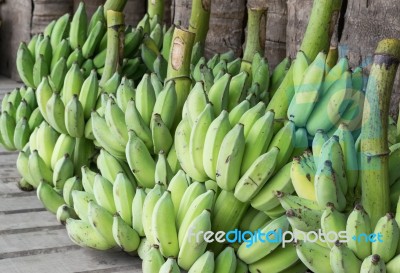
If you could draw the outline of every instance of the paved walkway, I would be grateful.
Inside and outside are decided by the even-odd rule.
[[[18,189],[17,182],[20,178],[15,165],[17,153],[13,152],[8,152],[0,147],[0,272],[9,273],[70,273],[74,272],[87,273],[137,273],[142,272],[140,258],[132,257],[120,251],[98,251],[82,248],[72,243],[68,236],[64,227],[57,222],[55,216],[45,210],[34,192],[23,192]],[[19,84],[0,75],[0,99]]]

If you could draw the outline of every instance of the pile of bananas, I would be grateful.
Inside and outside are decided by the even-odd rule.
[[[44,33],[36,36],[27,44],[21,43],[17,59],[18,70],[25,86],[14,90],[2,99],[0,121],[0,142],[7,150],[18,150],[17,168],[22,177],[19,186],[26,189],[33,188],[46,209],[55,214],[59,222],[65,224],[70,240],[81,246],[101,250],[116,248],[141,257],[143,272],[239,273],[243,272],[272,273],[304,273],[308,268],[316,273],[335,272],[397,272],[400,263],[399,214],[400,175],[397,169],[400,158],[398,131],[393,120],[389,121],[389,176],[391,188],[391,207],[397,214],[389,213],[372,226],[367,214],[358,202],[362,194],[360,175],[361,131],[364,101],[362,70],[358,68],[351,71],[346,58],[336,59],[321,52],[311,59],[301,50],[293,62],[287,57],[272,72],[260,49],[239,59],[231,50],[205,59],[201,41],[197,41],[186,58],[190,66],[190,73],[176,77],[168,74],[174,47],[173,36],[179,28],[161,26],[162,7],[156,11],[150,9],[136,27],[110,26],[108,20],[110,3],[121,3],[125,1],[108,0],[104,7],[100,7],[88,22],[84,4],[80,4],[71,21],[68,14],[49,24]],[[282,232],[345,231],[357,237],[374,232],[382,234],[384,243],[367,243],[359,241],[326,243],[321,241],[280,244],[277,235],[269,232],[278,230]],[[282,119],[271,103],[286,80],[295,91],[287,110],[287,119]],[[230,241],[220,233],[236,232],[238,240]],[[253,237],[261,233],[268,237],[268,241]],[[180,39],[177,51],[183,51],[184,42]],[[188,83],[188,96],[182,86]],[[151,0],[149,7],[160,2]],[[255,46],[248,42],[245,49]]]
[[[293,86],[295,93],[290,103],[287,114],[288,119],[293,121],[298,128],[305,128],[311,137],[315,135],[319,129],[326,132],[328,136],[332,136],[340,124],[346,124],[350,131],[354,132],[356,138],[360,132],[364,104],[363,81],[362,70],[360,66],[350,72],[347,58],[342,58],[331,68],[326,53],[319,53],[316,58],[311,64],[303,52],[299,51],[293,64]]]

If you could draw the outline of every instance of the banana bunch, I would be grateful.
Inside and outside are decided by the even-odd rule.
[[[364,101],[362,70],[359,66],[353,71],[349,71],[349,66],[347,58],[339,59],[337,63],[331,68],[329,67],[327,57],[325,53],[320,52],[312,63],[302,51],[299,51],[293,64],[293,86],[295,93],[290,103],[287,113],[287,117],[295,123],[296,127],[305,128],[310,136],[315,136],[318,130],[322,130],[326,132],[328,136],[332,136],[340,124],[346,124],[351,132],[357,137],[360,132]]]
[[[21,151],[28,142],[31,134],[34,129],[41,124],[43,118],[38,108],[34,90],[32,88],[23,86],[23,87],[15,89],[9,93],[6,93],[1,103],[0,128],[0,144],[6,149],[11,151],[16,150]]]

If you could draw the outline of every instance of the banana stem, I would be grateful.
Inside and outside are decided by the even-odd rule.
[[[147,13],[148,13],[150,18],[152,18],[156,16],[158,16],[158,22],[162,22],[163,21],[164,11],[164,0],[148,0],[148,4]]]
[[[124,15],[122,12],[118,12],[111,10],[107,10],[107,28],[108,26],[107,35],[107,50],[105,64],[103,74],[100,82],[100,86],[103,86],[105,82],[113,76],[116,71],[120,70],[122,62],[123,57],[124,35]]]
[[[207,34],[209,27],[209,23],[211,8],[211,0],[193,0],[192,4],[192,8],[191,15],[189,22],[189,31],[195,33],[195,37],[194,44],[200,43],[202,51],[204,50],[204,46],[206,39]]]
[[[182,29],[178,27],[175,27],[172,39],[170,52],[169,55],[168,67],[166,81],[173,80],[175,81],[175,87],[177,95],[177,108],[174,125],[175,125],[175,128],[181,119],[181,115],[184,103],[190,91],[191,82],[190,75],[190,65],[192,50],[195,38],[195,34],[187,30]]]
[[[313,8],[312,9],[309,22],[302,42],[301,49],[310,60],[313,61],[319,52],[328,50],[330,43],[330,39],[340,11],[342,0],[314,0]],[[293,81],[293,66],[291,66],[284,79],[272,98],[267,110],[274,110],[276,119],[281,120],[286,119],[289,104],[292,99],[294,94]]]
[[[127,2],[127,0],[107,0],[104,5],[104,11],[106,18],[107,16],[107,11],[110,10],[121,12],[122,12]]]
[[[243,57],[243,61],[252,62],[253,56],[257,53],[263,54],[265,43],[266,15],[265,17],[266,12],[266,8],[252,8],[248,7],[248,16],[247,29],[246,42]]]
[[[362,123],[361,140],[360,178],[362,191],[362,204],[370,217],[372,226],[375,226],[378,220],[388,212],[390,208],[388,166],[389,151],[387,138],[388,136],[388,118],[391,94],[396,73],[400,60],[400,40],[394,39],[385,39],[379,43],[375,53],[374,58],[369,77],[366,93]]]

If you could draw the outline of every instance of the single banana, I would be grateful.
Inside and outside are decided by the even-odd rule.
[[[262,154],[266,152],[268,148],[273,136],[273,132],[272,127],[274,120],[274,111],[267,111],[263,116],[256,121],[250,130],[248,136],[246,137],[245,148],[243,159],[241,166],[241,175],[243,176],[257,158]]]
[[[201,82],[197,82],[192,89],[189,94],[183,108],[182,117],[187,117],[188,121],[189,121],[190,127],[192,127],[195,121],[200,114],[204,109],[206,105],[209,101],[204,89],[203,83]]]
[[[116,210],[122,219],[130,226],[132,223],[132,202],[135,194],[135,190],[132,183],[125,174],[121,172],[122,173],[118,173],[113,185],[113,193]]]
[[[159,247],[158,245],[152,245],[151,247],[143,258],[142,267],[142,272],[145,273],[152,273],[159,272],[162,266],[165,262],[164,258],[160,252]]]
[[[65,202],[62,196],[57,193],[47,182],[41,181],[37,189],[37,196],[44,206],[48,211],[54,214],[56,214],[58,209],[61,205],[65,204]]]
[[[31,131],[29,127],[28,120],[24,117],[22,117],[17,123],[15,128],[13,141],[14,145],[17,150],[22,150],[25,145],[29,142],[29,138],[31,133]]]
[[[249,265],[249,273],[275,273],[282,272],[297,263],[299,259],[298,259],[296,251],[294,244],[288,244],[284,248],[280,247],[276,249],[271,253],[265,257],[256,262]]]
[[[93,186],[93,191],[96,202],[105,209],[112,214],[116,213],[116,209],[113,194],[113,187],[112,183],[100,175],[98,173],[95,177],[95,180]]]
[[[314,272],[325,273],[333,273],[332,269],[328,266],[330,263],[330,249],[322,246],[316,243],[301,241],[296,244],[296,251],[299,258],[308,268]]]
[[[179,207],[185,192],[189,186],[189,184],[186,178],[186,176],[183,170],[179,170],[171,179],[168,186],[168,190],[171,192],[171,198],[174,205],[175,213],[176,216],[178,213]]]
[[[396,271],[398,271],[400,264],[400,255],[397,255],[389,261],[386,265],[386,272],[389,273],[396,273]]]
[[[393,213],[387,213],[386,215],[379,219],[376,225],[373,233],[378,235],[378,239],[371,243],[372,249],[372,253],[379,255],[382,260],[386,263],[388,262],[395,256],[397,247],[399,240],[399,233],[400,233],[398,224]]]
[[[199,182],[193,182],[193,183],[189,185],[183,195],[177,213],[175,213],[176,217],[176,222],[178,230],[179,229],[181,229],[181,226],[191,206],[196,199],[203,194],[207,192],[206,191],[204,184]],[[184,233],[183,236],[185,235]]]
[[[235,187],[234,194],[237,199],[243,202],[247,202],[251,201],[253,197],[257,194],[273,174],[275,169],[279,152],[279,148],[275,147],[268,152],[263,154],[256,159],[250,167],[244,174],[237,183]]]
[[[165,190],[163,185],[159,184],[156,184],[147,194],[143,204],[142,215],[142,222],[144,233],[146,237],[150,244],[153,244],[157,241],[153,240],[155,239],[152,220],[154,209],[157,203],[163,194]]]
[[[59,93],[61,91],[64,83],[64,79],[68,71],[66,60],[63,56],[54,64],[54,66],[51,71],[49,79],[50,80],[50,84],[53,90],[55,90]]]
[[[33,70],[35,62],[34,55],[32,55],[27,46],[26,43],[22,42],[19,46],[16,59],[17,69],[19,75],[24,84],[32,88],[38,87],[37,86],[34,81],[33,74]]]
[[[173,136],[172,136],[170,131],[162,119],[160,114],[156,113],[152,116],[151,125],[151,129],[154,151],[153,149],[154,154],[159,154],[161,150],[162,151],[166,153],[168,153],[173,143]]]
[[[177,101],[177,96],[175,88],[175,81],[167,81],[166,85],[158,95],[153,109],[153,117],[155,113],[159,113],[161,117],[168,129],[171,129],[175,118]]]
[[[58,132],[62,134],[66,134],[68,133],[66,128],[65,117],[65,107],[63,102],[59,93],[55,92],[54,92],[50,99],[48,101],[46,105],[46,111],[47,119],[46,119],[51,126]]]
[[[239,179],[240,173],[240,166],[242,162],[244,151],[245,141],[244,128],[243,124],[239,123],[229,131],[222,142],[218,156],[216,168],[216,181],[221,188],[225,190],[230,191],[234,189]]]
[[[126,223],[122,218],[117,215],[114,215],[113,220],[112,231],[114,239],[118,245],[124,251],[130,253],[135,251],[138,249],[140,242],[140,238],[138,234],[135,229],[132,229],[129,224]]]
[[[246,71],[243,71],[238,74],[232,77],[229,84],[228,97],[228,109],[230,112],[238,106],[241,102],[245,93],[247,80],[249,75]]]
[[[218,117],[214,119],[208,127],[205,137],[204,141],[202,157],[204,170],[208,177],[215,180],[216,178],[216,168],[218,156],[219,151],[224,138],[226,135],[232,128],[229,121],[229,116],[227,111],[223,110]],[[193,134],[193,130],[191,134]]]
[[[276,166],[276,170],[278,170],[284,166],[291,158],[290,157],[292,153],[294,148],[295,138],[295,124],[289,120],[274,136],[271,141],[269,145],[268,151],[270,151],[273,147],[277,147],[279,149],[279,153],[277,159]]]
[[[214,111],[216,116],[220,114],[222,110],[226,110],[228,109],[229,97],[229,86],[231,78],[231,75],[227,73],[219,79],[214,82],[208,93],[208,97],[210,102],[213,106]]]
[[[289,222],[292,228],[301,231],[305,232],[320,230],[321,218],[323,211],[312,209],[294,208],[286,211],[286,215]]]
[[[335,243],[331,240],[330,234],[334,233],[336,237],[340,232],[345,230],[346,228],[346,219],[345,215],[336,210],[336,209],[332,203],[327,203],[326,207],[321,217],[321,226],[322,230],[327,237],[326,244],[327,242],[328,247],[333,248]]]
[[[79,65],[75,62],[69,69],[66,75],[65,75],[63,88],[62,93],[62,101],[63,101],[65,105],[70,102],[73,97],[73,95],[78,95],[79,97],[84,80],[83,74],[80,69]]]
[[[70,24],[70,15],[71,14],[67,13],[65,14],[59,18],[57,20],[53,28],[51,35],[51,45],[53,50],[55,50],[62,41],[68,36]]]
[[[142,79],[138,85],[136,91],[136,98],[135,96],[136,107],[138,111],[142,117],[144,121],[147,126],[150,126],[150,122],[152,115],[153,110],[156,100],[156,98],[153,86],[152,86],[150,77],[147,73],[146,75],[144,75]]]
[[[216,257],[215,262],[215,273],[235,273],[237,265],[237,259],[233,248],[231,247],[227,247]]]
[[[88,221],[91,226],[111,245],[115,246],[116,242],[114,239],[112,230],[113,226],[113,216],[111,213],[101,206],[92,201],[90,201],[88,205]]]
[[[311,200],[316,200],[314,184],[316,168],[313,157],[311,152],[306,151],[303,155],[299,157],[295,157],[292,162],[292,166],[290,174],[291,179],[295,190],[298,196],[304,198]]]
[[[201,232],[208,232],[211,228],[211,220],[210,211],[206,210],[203,210],[200,215],[193,219],[188,228],[188,230],[184,237],[182,246],[180,246],[178,258],[178,265],[185,270],[189,270],[195,263],[197,259],[199,259],[203,255],[205,251],[208,243],[204,240],[204,236],[194,236]]]
[[[265,114],[265,105],[263,102],[259,102],[254,106],[244,113],[240,118],[238,122],[239,124],[243,124],[244,128],[244,135],[246,139],[254,123]]]
[[[91,112],[94,110],[99,90],[99,84],[97,76],[97,72],[94,70],[92,70],[89,75],[83,83],[82,86],[79,96],[79,101],[81,102],[84,114],[85,121],[89,119],[91,115]]]
[[[63,197],[67,205],[68,205],[72,210],[74,206],[72,194],[73,191],[83,191],[82,181],[79,177],[75,176],[74,176],[72,177],[71,177],[65,181],[63,189]]]
[[[189,227],[196,217],[200,215],[203,211],[204,210],[211,210],[213,206],[215,193],[211,190],[208,190],[208,191],[202,194],[195,198],[186,212],[186,213],[179,227],[178,240],[179,238],[179,244],[181,247],[184,243],[183,241],[187,232]]]
[[[189,273],[214,273],[215,264],[214,257],[214,253],[210,251],[207,251],[197,259],[190,268],[188,272]]]
[[[76,213],[79,217],[81,219],[86,222],[88,222],[88,210],[89,202],[93,201],[95,202],[96,201],[94,195],[83,191],[74,190],[72,193],[73,207]]]
[[[78,5],[78,7],[73,17],[70,25],[69,38],[72,50],[83,46],[87,37],[88,21],[86,11],[85,4],[86,3],[82,2]]]
[[[160,151],[158,155],[158,157],[155,169],[155,182],[158,183],[164,184],[166,188],[169,184],[169,182],[173,176],[171,168],[168,163],[164,152]]]
[[[317,130],[312,142],[312,150],[314,158],[314,162],[318,165],[320,161],[320,157],[322,148],[323,146],[329,139],[328,135],[321,129]]]
[[[52,182],[54,185],[56,189],[63,189],[65,184],[66,180],[72,177],[74,173],[74,166],[69,154],[65,154],[63,158],[59,159],[56,163],[53,172],[53,177]]]
[[[373,255],[371,255],[364,259],[361,266],[360,273],[383,273],[387,272],[386,269],[385,263],[384,263],[383,259],[381,259],[379,255],[375,254]]]
[[[41,113],[45,120],[48,120],[46,108],[48,108],[46,106],[48,102],[53,94],[53,91],[51,85],[50,85],[48,77],[44,77],[41,82],[37,88],[36,93],[36,97],[37,103]]]
[[[49,168],[40,156],[38,152],[38,150],[33,150],[29,157],[28,168],[29,168],[30,176],[34,179],[33,183],[39,185],[42,181],[43,180],[48,183],[52,182],[53,175],[53,171]]]
[[[305,73],[307,73],[307,70],[310,65],[310,61],[303,51],[299,50],[301,51],[297,51],[296,58],[293,63],[293,80],[295,91],[296,92],[300,89]],[[325,67],[324,66],[320,68],[320,69]],[[313,63],[315,66],[315,61]],[[321,57],[323,56],[322,54]]]
[[[268,236],[269,240],[265,242],[256,241],[252,241],[252,245],[248,246],[248,242],[243,242],[240,246],[237,253],[238,257],[247,264],[251,264],[258,261],[263,258],[276,249],[279,245],[278,243],[270,241],[276,239],[277,233],[272,233],[269,231],[276,231],[279,229],[281,229],[283,233],[289,229],[289,224],[288,220],[286,216],[282,216],[272,221],[260,231]]]
[[[109,98],[106,105],[105,110],[105,114],[104,114],[106,122],[110,129],[112,134],[115,136],[117,142],[119,142],[122,146],[126,146],[126,145],[128,141],[128,131],[125,124],[125,116],[124,112],[120,109],[116,102],[111,98]]]
[[[330,266],[334,273],[359,273],[361,268],[361,262],[353,252],[345,245],[337,241],[331,249],[330,256]]]
[[[82,104],[80,103],[78,95],[73,95],[72,99],[65,105],[65,124],[68,134],[72,136],[73,137],[80,138],[84,136],[84,131],[85,125],[83,109]]]
[[[159,273],[179,273],[181,272],[175,258],[168,258],[166,262],[164,263],[160,269]]]
[[[132,216],[132,223],[131,225],[133,229],[137,232],[139,236],[143,237],[146,235],[145,234],[142,221],[143,216],[143,212],[144,202],[146,197],[146,193],[144,189],[140,187],[137,187],[136,190],[134,197],[132,201],[131,212]]]
[[[281,205],[285,210],[296,209],[321,210],[319,204],[315,201],[299,197],[299,196],[286,193],[285,192],[277,191],[275,194],[278,200]]]
[[[76,139],[69,136],[70,135],[60,134],[55,143],[54,147],[52,150],[50,165],[53,170],[58,160],[60,160],[65,154],[69,154],[72,158],[73,157],[76,140]]]
[[[57,210],[56,216],[57,220],[60,224],[65,225],[67,220],[67,219],[71,218],[74,219],[78,219],[78,217],[73,209],[74,208],[72,208],[65,204],[62,204]]]
[[[150,188],[154,187],[155,179],[155,170],[156,164],[151,156],[144,143],[133,131],[129,131],[129,138],[128,143],[126,147],[126,158],[128,162],[129,166],[133,173],[139,185],[143,187]]]
[[[294,190],[290,177],[291,168],[292,163],[287,163],[284,167],[279,170],[275,175],[271,177],[268,181],[254,197],[251,201],[251,206],[258,210],[263,211],[267,211],[272,209],[279,205],[279,201],[274,194],[274,192],[280,191],[291,194]]]
[[[50,68],[52,72],[52,73],[51,74],[60,81],[58,87],[62,88],[63,83],[64,81],[64,77],[61,78],[60,75],[57,75],[53,73],[53,71],[57,71],[55,69],[57,62],[58,64],[62,58],[64,63],[67,68],[67,60],[71,52],[70,43],[69,45],[69,40],[65,39],[64,39],[58,43],[54,49],[53,47],[53,52],[51,64]],[[60,90],[62,89],[57,89],[57,91],[62,91]]]
[[[93,228],[93,226],[83,220],[77,220],[70,218],[66,222],[66,227],[68,235],[73,242],[80,246],[100,250],[107,250],[113,247],[115,245],[110,245],[104,237]]]
[[[35,188],[36,188],[40,185],[35,183],[36,182],[32,177],[30,174],[28,166],[29,158],[29,154],[23,150],[19,152],[16,163],[17,169],[22,178],[30,184]]]
[[[151,132],[149,125],[146,124],[141,115],[138,111],[136,107],[134,99],[130,99],[127,105],[126,111],[125,114],[125,122],[128,130],[133,130],[138,137],[143,141],[149,151],[153,151],[153,142]]]
[[[50,74],[50,70],[49,66],[46,61],[44,55],[40,54],[36,59],[33,68],[33,78],[34,86],[37,87],[38,87],[44,77],[46,77]]]
[[[99,22],[96,23],[96,25],[90,31],[86,40],[82,46],[82,54],[85,59],[87,59],[93,56],[100,42],[106,31],[104,22]]]

